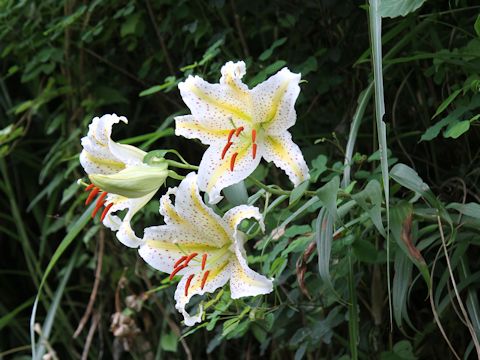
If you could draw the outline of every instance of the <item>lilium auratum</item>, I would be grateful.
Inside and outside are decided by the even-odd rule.
[[[144,238],[145,242],[140,246],[139,255],[154,268],[170,274],[171,279],[177,275],[182,276],[175,292],[176,309],[183,314],[186,326],[190,326],[201,321],[202,313],[201,307],[196,315],[191,316],[185,308],[192,296],[213,292],[230,281],[231,298],[236,298],[270,293],[272,289],[272,281],[250,269],[247,263],[244,248],[245,235],[236,228],[243,219],[255,218],[263,229],[262,217],[257,208],[244,205],[234,207],[221,217],[204,204],[199,194],[196,173],[190,173],[180,184],[178,188],[169,189],[160,201],[160,211],[166,224],[145,229]],[[171,203],[170,195],[175,195],[175,205]]]
[[[189,138],[195,138],[210,146],[204,154],[199,167],[199,188],[208,193],[210,203],[216,203],[222,199],[220,192],[223,188],[241,181],[251,174],[258,165],[262,157],[273,162],[286,172],[292,182],[296,185],[309,178],[308,169],[300,149],[292,140],[291,134],[286,130],[295,124],[296,116],[294,105],[299,93],[300,74],[295,74],[284,68],[262,83],[250,90],[241,80],[245,73],[245,62],[228,62],[221,69],[222,75],[218,84],[211,84],[196,76],[189,76],[186,80],[178,85],[183,99],[191,111],[191,115],[176,117],[176,134]]]
[[[117,143],[111,139],[111,132],[113,124],[120,122],[129,123],[125,117],[112,114],[95,117],[90,124],[87,136],[80,139],[83,149],[80,155],[80,162],[87,173],[92,183],[84,190],[91,191],[86,201],[87,205],[97,197],[96,204],[92,213],[93,218],[103,208],[100,218],[104,225],[116,232],[118,239],[128,247],[138,247],[143,240],[136,236],[130,224],[133,217],[153,196],[164,182],[168,173],[166,166],[162,167],[152,166],[143,163],[145,152],[133,146]],[[113,213],[127,209],[126,215],[122,219]]]

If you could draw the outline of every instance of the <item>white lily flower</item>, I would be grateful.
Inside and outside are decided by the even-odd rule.
[[[176,309],[183,314],[186,326],[190,326],[201,321],[203,311],[200,307],[198,314],[191,316],[185,308],[192,296],[210,293],[223,286],[230,280],[231,297],[235,299],[246,296],[252,296],[270,293],[273,288],[272,281],[249,268],[246,259],[244,245],[245,235],[236,228],[243,219],[254,218],[258,220],[263,230],[264,227],[262,217],[257,208],[243,205],[232,208],[222,218],[203,203],[199,193],[196,173],[190,173],[180,184],[178,188],[172,188],[160,199],[160,212],[164,218],[166,225],[156,226],[145,229],[144,242],[140,247],[139,254],[147,263],[156,269],[170,274],[171,279],[176,275],[182,276],[175,292]],[[175,195],[175,206],[171,203],[170,195]]]
[[[246,71],[244,62],[228,62],[221,69],[222,75],[218,84],[211,84],[196,76],[190,76],[178,86],[184,101],[191,111],[191,115],[176,117],[176,135],[198,139],[203,143],[210,146],[204,154],[199,167],[199,188],[208,193],[210,203],[216,203],[222,199],[221,190],[246,178],[256,169],[262,157],[284,170],[295,186],[309,178],[309,172],[301,151],[292,140],[291,135],[287,130],[296,123],[296,114],[294,105],[299,93],[300,74],[295,74],[284,68],[262,83],[250,90],[241,80]]]
[[[117,231],[116,236],[123,244],[129,247],[137,247],[142,243],[142,239],[137,236],[131,227],[130,223],[133,217],[153,196],[164,182],[168,173],[165,167],[154,167],[143,163],[145,152],[133,146],[117,143],[111,139],[111,131],[113,124],[120,122],[129,123],[125,117],[114,114],[108,114],[101,117],[95,117],[90,124],[87,136],[80,139],[83,149],[80,155],[80,162],[87,173],[92,183],[85,189],[90,192],[86,202],[87,206],[99,194],[95,208],[92,214],[93,218],[103,206],[105,206],[100,217],[103,224],[112,230]],[[122,221],[114,212],[128,209]]]

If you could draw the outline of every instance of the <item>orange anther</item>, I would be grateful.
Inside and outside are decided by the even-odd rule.
[[[233,130],[230,130],[227,141],[227,143],[230,142],[232,137],[235,132],[235,129],[231,129]]]
[[[203,253],[202,260],[201,269],[204,270],[205,268],[207,258],[208,254],[206,252],[204,255]]]
[[[109,203],[105,208],[102,213],[100,219],[102,221],[103,221],[111,207],[114,205],[113,203]]]
[[[183,256],[178,260],[177,261],[173,266],[173,268],[176,268],[178,266],[187,259],[187,256]]]
[[[252,145],[252,154],[254,160],[256,158],[257,148],[257,144],[255,143],[253,144]]]
[[[92,219],[95,218],[96,215],[100,208],[104,205],[106,201],[104,200],[101,201],[97,201],[96,205],[91,215]]]
[[[185,296],[188,296],[188,289],[192,280],[194,276],[194,274],[191,274],[188,278],[186,282],[185,289]]]
[[[97,205],[95,206],[99,206],[99,204],[103,202],[103,201],[107,195],[109,193],[105,192],[102,192],[102,193],[99,197],[97,201]]]
[[[187,257],[185,261],[185,266],[188,266],[189,262],[196,256],[199,254],[197,253],[193,253]]]
[[[210,271],[207,270],[204,274],[201,282],[201,289],[203,290],[205,284],[209,275]]]
[[[94,186],[94,184],[89,184],[84,190],[84,191],[88,191],[92,189]]]
[[[187,266],[184,264],[182,265],[181,265],[175,268],[170,275],[169,279],[172,280],[175,275],[181,270],[185,268]]]
[[[236,152],[232,155],[230,163],[230,170],[233,171],[234,169],[235,161],[238,154],[238,152]]]
[[[252,143],[255,143],[256,141],[256,130],[254,129],[252,129]]]
[[[242,126],[238,128],[237,127],[235,134],[235,135],[237,138],[244,129],[244,127]]]
[[[221,155],[221,159],[223,160],[227,152],[233,143],[229,141],[224,148]]]
[[[96,187],[94,187],[92,191],[90,193],[86,200],[85,205],[88,205],[95,197],[98,193],[99,193],[100,189]]]

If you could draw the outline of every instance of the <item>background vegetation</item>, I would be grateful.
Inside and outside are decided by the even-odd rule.
[[[363,1],[258,1],[234,0],[14,1],[0,2],[0,207],[0,358],[31,358],[31,328],[37,357],[161,359],[166,358],[313,359],[423,359],[476,358],[480,336],[479,289],[480,159],[478,112],[480,105],[480,6],[467,0],[435,1],[419,1],[397,1],[411,8],[395,9],[394,1],[384,0],[378,14]],[[310,185],[293,190],[284,173],[264,162],[253,178],[282,188],[260,189],[253,179],[247,182],[252,203],[268,210],[267,232],[249,242],[250,264],[277,281],[272,295],[232,301],[226,288],[210,296],[205,322],[194,328],[184,328],[172,304],[175,285],[153,270],[90,217],[83,204],[85,196],[75,181],[85,175],[78,161],[81,140],[92,117],[114,112],[128,117],[130,124],[115,130],[114,138],[147,149],[178,148],[191,164],[198,164],[203,145],[174,136],[173,115],[188,113],[175,86],[190,74],[197,74],[213,82],[219,79],[219,69],[227,60],[246,60],[248,85],[254,86],[284,66],[303,75],[302,91],[296,104],[298,119],[292,135],[303,150],[313,176]],[[374,21],[383,17],[383,91],[379,71],[375,75],[378,93],[374,98],[372,50],[379,33]],[[136,220],[138,228],[162,222],[155,201]],[[381,92],[385,99],[385,135],[380,127]],[[31,322],[32,306],[44,277],[35,318]],[[390,182],[380,170],[388,161]]]

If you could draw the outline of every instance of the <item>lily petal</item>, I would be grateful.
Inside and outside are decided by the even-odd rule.
[[[113,124],[121,122],[128,123],[128,120],[123,116],[118,116],[115,114],[108,114],[101,117],[95,117],[89,126],[89,130],[87,136],[81,139],[83,149],[80,155],[80,161],[85,170],[89,174],[112,174],[124,169],[127,164],[141,164],[146,153],[130,145],[119,144],[111,140],[111,131]]]
[[[245,103],[250,101],[249,93],[235,80],[229,81],[233,77],[222,76],[223,83],[217,84],[211,84],[196,76],[189,76],[186,80],[178,85],[182,98],[189,108],[195,119],[202,122],[205,128],[216,130],[228,130],[234,127],[244,126],[252,123],[253,119],[247,108],[245,107]]]
[[[244,235],[239,233],[234,244],[236,259],[231,262],[231,276],[230,281],[231,297],[235,299],[247,296],[254,296],[263,294],[267,294],[273,291],[273,280],[261,275],[249,268],[246,258],[244,247]]]
[[[223,218],[227,223],[232,230],[233,230],[234,238],[236,238],[238,225],[245,219],[251,218],[255,218],[259,223],[262,231],[265,231],[265,226],[263,221],[263,217],[258,208],[253,206],[244,205],[240,205],[233,208],[226,212]]]
[[[274,75],[251,90],[253,101],[255,117],[257,122],[261,122],[267,134],[277,135],[281,134],[286,130],[295,124],[296,116],[294,105],[300,91],[299,83],[301,76],[292,72],[285,67]]]
[[[264,151],[263,156],[268,162],[273,161],[275,165],[284,170],[294,185],[296,186],[309,178],[309,171],[300,149],[292,140],[291,134],[288,132],[283,133],[283,134],[275,136],[265,136],[264,143]]]
[[[177,286],[174,297],[176,302],[175,308],[180,312],[181,312],[184,317],[185,326],[191,326],[201,321],[203,310],[200,305],[198,312],[194,315],[190,315],[185,308],[191,298],[195,295],[201,295],[205,293],[212,293],[217,289],[224,286],[228,281],[231,275],[231,265],[224,263],[224,267],[219,267],[211,271],[208,276],[208,279],[205,283],[203,289],[201,288],[202,278],[203,278],[201,274],[191,273],[185,274]],[[190,275],[194,275],[190,282],[187,295],[185,291]]]
[[[210,145],[216,143],[224,143],[230,131],[231,124],[227,124],[227,127],[224,126],[223,129],[218,129],[207,127],[203,122],[191,115],[187,115],[183,116],[179,116],[175,117],[176,126],[175,131],[176,136],[182,136],[189,139],[199,139],[202,143],[206,145]]]
[[[113,205],[109,210],[103,221],[104,225],[114,231],[116,231],[116,235],[120,242],[121,242],[128,247],[135,248],[141,245],[145,241],[137,236],[131,227],[131,221],[136,213],[152,198],[156,191],[139,198],[128,198],[114,194],[108,194],[106,200],[106,204],[113,203]],[[128,210],[123,219],[121,219],[113,213],[126,209]]]
[[[188,174],[175,191],[175,205],[174,209],[175,215],[170,211],[168,205],[165,211],[172,217],[177,221],[199,233],[201,233],[213,246],[222,247],[231,241],[227,226],[221,217],[214,212],[210,207],[206,206],[200,196],[197,182],[197,175],[193,172]],[[165,196],[170,196],[173,192],[168,192],[162,199],[160,204],[166,204]]]
[[[251,144],[247,142],[239,142],[233,144],[230,148],[224,159],[221,158],[222,148],[211,146],[207,149],[203,156],[199,166],[198,177],[198,185],[201,190],[208,193],[210,204],[216,204],[223,198],[220,194],[221,190],[226,187],[237,183],[249,176],[255,169],[258,165],[261,159],[263,151],[263,147],[259,146],[254,160],[251,153]],[[236,153],[234,161],[234,167],[233,171],[231,170],[232,160],[232,156]]]

